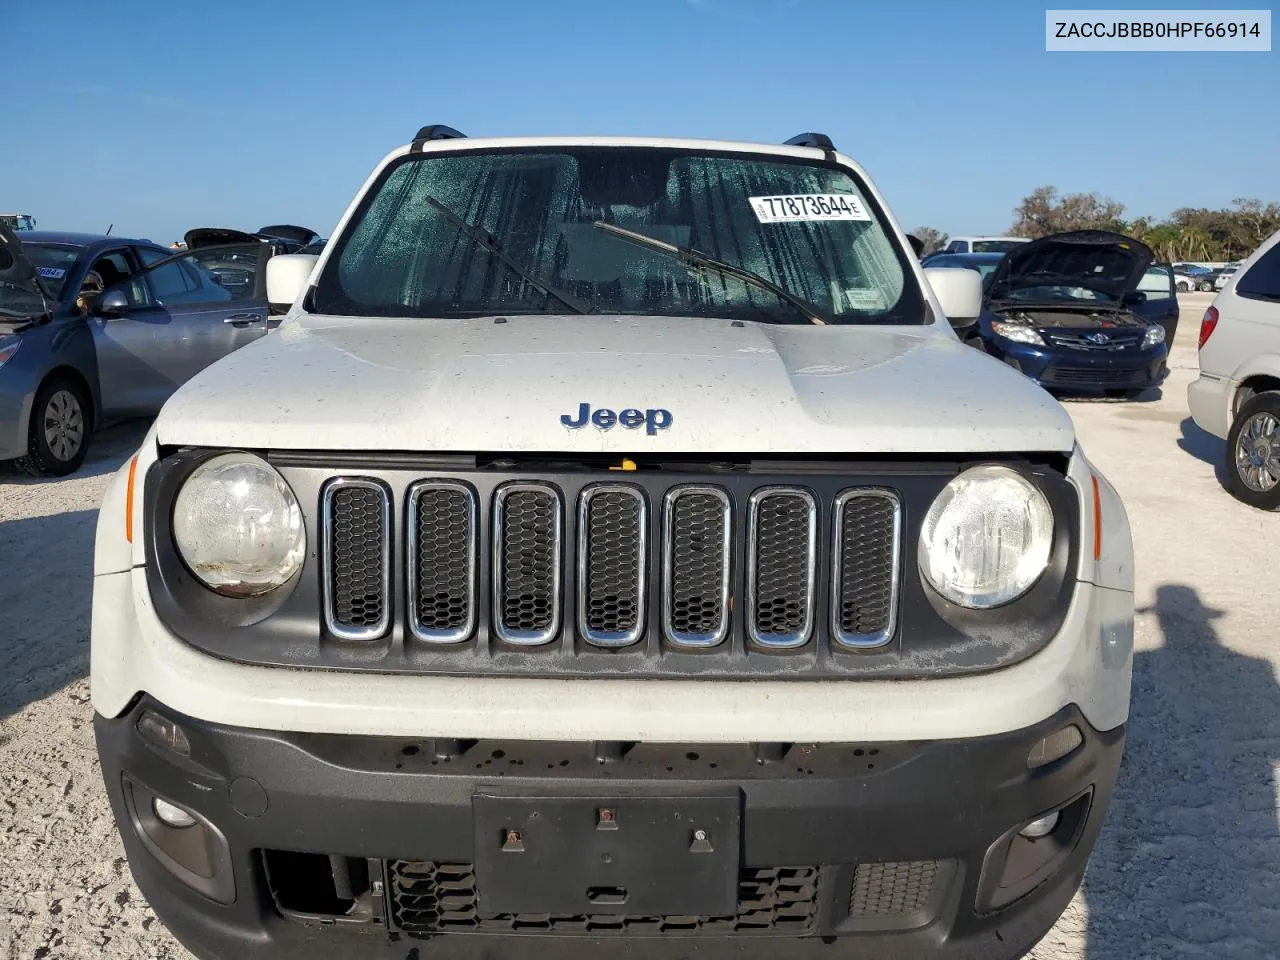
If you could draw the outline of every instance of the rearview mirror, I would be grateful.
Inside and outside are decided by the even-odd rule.
[[[116,289],[108,291],[101,295],[96,308],[97,313],[107,316],[120,316],[126,313],[130,307],[130,303],[126,294],[121,290]]]
[[[305,290],[319,257],[315,255],[303,254],[283,254],[274,256],[266,262],[266,289],[268,302],[274,308],[290,308]]]
[[[981,313],[983,294],[981,277],[977,271],[962,268],[934,267],[925,269],[924,273],[947,319],[953,323],[958,320],[975,320]]]

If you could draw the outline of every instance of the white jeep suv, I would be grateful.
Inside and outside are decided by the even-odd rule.
[[[102,771],[135,880],[162,920],[197,957],[276,960],[474,956],[795,956],[1013,958],[1052,927],[1079,884],[1113,792],[1129,709],[1133,610],[1132,540],[1121,500],[1081,451],[1064,408],[1018,373],[958,342],[946,315],[977,316],[982,290],[972,270],[923,271],[867,175],[819,134],[778,145],[659,139],[472,139],[432,126],[377,167],[319,255],[272,258],[271,299],[293,303],[278,332],[212,366],[176,393],[106,495],[96,538],[91,687]]]

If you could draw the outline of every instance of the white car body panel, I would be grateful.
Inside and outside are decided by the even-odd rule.
[[[1217,326],[1199,353],[1200,376],[1188,386],[1188,404],[1194,420],[1200,427],[1215,436],[1225,439],[1239,403],[1240,389],[1254,378],[1280,379],[1280,303],[1240,296],[1235,291],[1237,283],[1266,252],[1280,243],[1279,231],[1257,248],[1244,264],[1230,276],[1212,304],[1219,316]]]
[[[193,380],[165,406],[156,423],[159,443],[282,449],[492,451],[753,453],[800,452],[898,453],[915,452],[1070,451],[1075,438],[1071,418],[1057,402],[1021,375],[937,328],[737,324],[727,319],[568,316],[462,319],[298,318],[281,325],[274,336],[237,352]],[[575,418],[583,402],[596,408],[670,411],[666,429],[563,426],[561,416]]]

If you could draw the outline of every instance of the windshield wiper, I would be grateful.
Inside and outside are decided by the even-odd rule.
[[[465,220],[432,196],[424,196],[425,202],[452,223],[475,243],[524,279],[544,295],[559,301],[577,313],[586,314],[591,312],[590,306],[572,295],[549,286],[530,273],[518,263],[506,255],[491,234],[483,228]]]
[[[831,323],[816,306],[784,289],[761,275],[741,267],[719,260],[693,248],[677,246],[642,233],[601,221],[593,221],[592,226],[620,238],[670,255],[691,266],[712,270],[726,276],[731,276],[771,293],[790,305],[814,324],[825,325]]]

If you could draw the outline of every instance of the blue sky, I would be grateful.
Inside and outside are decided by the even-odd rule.
[[[1164,215],[1179,206],[1222,206],[1241,195],[1280,201],[1280,129],[1274,97],[1280,86],[1280,53],[1046,53],[1043,5],[1020,2],[879,3],[872,0],[474,0],[189,2],[172,0],[141,4],[0,0],[7,62],[20,65],[1,108],[0,210],[32,213],[48,229],[114,230],[167,243],[192,225],[224,225],[250,230],[272,222],[301,222],[327,235],[374,164],[426,122],[448,123],[472,135],[613,134],[700,136],[773,142],[807,130],[821,130],[868,169],[906,230],[925,223],[953,234],[1003,232],[1019,199],[1042,183],[1066,192],[1097,191],[1125,204],[1130,214]]]

